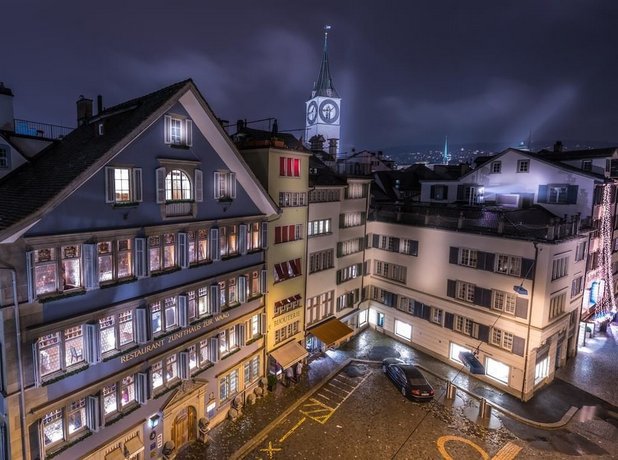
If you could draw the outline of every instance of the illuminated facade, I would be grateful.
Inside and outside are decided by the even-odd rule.
[[[242,159],[190,79],[148,95],[92,114],[91,102],[79,100],[80,126],[25,165],[9,173],[0,184],[0,261],[2,363],[17,363],[2,367],[2,458],[45,458],[102,460],[158,458],[201,436],[207,426],[225,418],[231,408],[241,404],[264,376],[265,316],[265,244],[268,220],[277,214],[277,208]]]

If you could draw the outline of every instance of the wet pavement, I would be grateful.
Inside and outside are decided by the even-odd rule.
[[[227,420],[212,429],[209,434],[212,441],[208,447],[198,442],[181,449],[177,457],[180,460],[207,459],[224,459],[228,458],[301,399],[310,394],[330,374],[351,358],[364,360],[379,361],[386,357],[395,356],[418,363],[435,374],[451,380],[457,385],[478,396],[483,397],[523,417],[540,422],[557,422],[571,406],[596,406],[594,422],[599,424],[599,429],[593,429],[590,421],[581,425],[580,430],[594,432],[603,429],[614,434],[618,421],[618,408],[608,403],[615,394],[615,385],[611,378],[612,372],[600,377],[594,383],[595,391],[602,399],[579,388],[566,381],[559,379],[537,393],[533,399],[525,403],[475,378],[387,336],[368,328],[337,350],[329,351],[311,359],[299,383],[291,383],[289,387],[278,384],[273,392],[266,392],[267,396],[257,400],[255,404],[244,408],[243,415],[235,421]],[[522,439],[542,449],[547,444],[569,445],[574,442],[585,446],[586,439],[574,439],[579,435],[565,429],[550,436],[544,431],[507,422],[506,426]],[[589,363],[602,352],[602,360],[618,362],[618,348],[610,336],[611,345],[606,340],[594,355],[582,353],[569,365],[584,366],[586,376],[595,370]],[[612,357],[605,357],[605,346],[609,347]],[[577,383],[577,368],[570,374]],[[569,366],[559,373],[564,379]],[[591,445],[587,452],[595,452]]]

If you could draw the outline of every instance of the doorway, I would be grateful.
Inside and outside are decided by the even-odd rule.
[[[195,441],[197,438],[197,410],[192,406],[188,406],[180,411],[174,421],[173,432],[173,440],[177,448],[189,442]]]

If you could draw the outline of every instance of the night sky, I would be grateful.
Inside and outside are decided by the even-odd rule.
[[[342,149],[385,148],[401,145],[441,144],[447,134],[451,143],[498,142],[514,146],[531,132],[535,139],[583,140],[618,143],[618,0],[420,1],[270,0],[256,1],[188,1],[134,0],[94,2],[79,0],[7,1],[0,9],[0,41],[2,48],[0,79],[15,92],[15,117],[75,127],[75,102],[80,94],[94,99],[102,93],[105,107],[142,95],[185,78],[192,78],[218,117],[229,120],[277,117],[280,130],[304,128],[304,105],[319,71],[324,25],[330,23],[329,54],[334,85],[342,98]]]

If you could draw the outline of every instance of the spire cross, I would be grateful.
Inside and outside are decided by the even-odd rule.
[[[329,25],[325,25],[324,28],[324,50],[326,53],[327,47],[327,40],[328,32],[331,28],[331,26]]]

